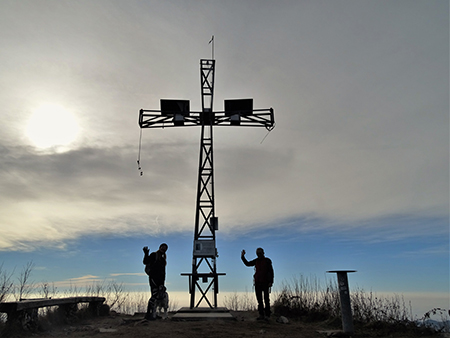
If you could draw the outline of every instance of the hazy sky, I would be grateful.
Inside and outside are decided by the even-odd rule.
[[[139,273],[142,238],[146,238],[156,246],[162,240],[182,241],[187,263],[184,270],[189,271],[195,207],[200,128],[146,129],[143,133],[141,160],[144,175],[140,177],[137,164],[139,134],[138,119],[139,109],[159,109],[159,98],[189,98],[192,110],[201,110],[199,59],[211,57],[210,36],[215,35],[216,80],[214,109],[223,111],[223,99],[253,97],[255,108],[275,108],[276,128],[264,139],[268,131],[262,128],[217,127],[214,134],[216,207],[224,255],[246,243],[269,245],[291,240],[291,246],[280,245],[277,255],[312,260],[302,244],[305,239],[315,237],[321,259],[342,254],[333,269],[351,262],[369,269],[370,259],[388,264],[385,245],[411,264],[411,270],[397,274],[410,284],[412,275],[434,262],[429,290],[448,292],[449,203],[449,1],[375,1],[353,0],[323,1],[96,1],[3,0],[0,4],[0,114],[2,121],[0,128],[0,259],[18,265],[44,252],[50,256],[67,254],[75,245],[79,253],[95,239],[97,251],[117,249],[125,242],[136,248],[137,271],[130,271],[126,262],[104,271],[104,276],[114,272]],[[49,268],[44,257],[36,262],[50,279],[76,278],[97,273],[69,270]],[[70,144],[58,145],[59,140],[33,134],[52,136],[55,130],[74,139]],[[57,116],[46,118],[37,114],[52,111],[60,117],[66,112],[72,119],[59,122]],[[358,243],[361,261],[352,261],[356,253],[347,242]],[[343,243],[334,253],[331,243]],[[392,266],[385,269],[398,272],[399,267]]]

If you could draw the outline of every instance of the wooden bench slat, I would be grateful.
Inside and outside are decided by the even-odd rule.
[[[81,296],[77,297],[58,298],[42,299],[36,299],[26,300],[14,302],[8,302],[0,303],[0,312],[5,312],[18,311],[26,309],[45,307],[51,306],[55,306],[67,304],[72,304],[89,302],[104,302],[106,298],[102,297],[86,297]]]

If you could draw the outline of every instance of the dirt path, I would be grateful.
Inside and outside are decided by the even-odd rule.
[[[174,321],[170,315],[168,320],[159,320],[150,322],[143,320],[141,315],[131,316],[112,313],[110,316],[84,320],[75,324],[49,328],[46,332],[33,334],[34,337],[49,338],[68,336],[74,338],[91,336],[132,338],[145,337],[168,337],[173,338],[180,337],[199,338],[206,337],[210,338],[235,337],[303,337],[307,338],[320,337],[327,337],[317,331],[325,328],[311,324],[306,325],[297,321],[291,321],[286,324],[280,323],[273,318],[267,322],[256,321],[257,312],[231,312],[236,320]]]

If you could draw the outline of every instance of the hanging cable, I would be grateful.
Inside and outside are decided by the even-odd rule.
[[[266,135],[264,137],[260,143],[261,144],[262,144],[271,131],[275,128],[275,122],[271,127],[267,126],[266,127],[266,128],[268,131]]]
[[[141,153],[142,136],[142,128],[140,128],[139,146],[138,149],[138,156],[137,163],[138,169],[140,172],[140,176],[143,176],[143,173],[142,168],[140,163]]]

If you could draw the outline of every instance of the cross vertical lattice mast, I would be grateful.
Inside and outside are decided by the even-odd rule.
[[[214,118],[213,109],[215,60],[208,60],[200,59],[201,79],[202,110],[201,115],[201,143],[200,147],[196,213],[194,239],[194,244],[192,266],[192,274],[189,276],[190,280],[190,291],[191,297],[190,304],[190,308],[197,307],[204,299],[210,307],[217,308],[218,278],[216,264],[217,252],[215,240],[215,231],[217,230],[218,220],[215,216],[214,183],[213,138],[213,128]],[[214,293],[214,305],[207,299],[207,293],[211,288]],[[200,278],[207,283],[212,278],[204,291],[198,281]],[[197,288],[200,292],[201,296],[197,304],[195,292]],[[207,272],[199,272],[201,265],[207,267]]]

